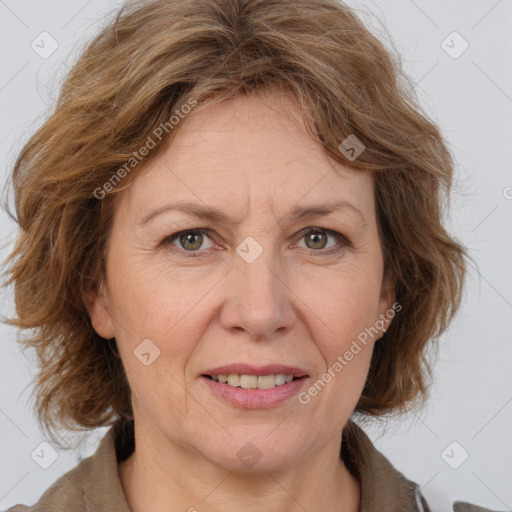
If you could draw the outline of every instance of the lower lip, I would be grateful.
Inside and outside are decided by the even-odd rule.
[[[271,407],[276,405],[296,395],[304,385],[308,378],[304,377],[290,382],[267,389],[248,389],[237,387],[233,387],[227,384],[220,383],[204,376],[200,377],[216,395],[235,406],[250,409],[255,409]]]

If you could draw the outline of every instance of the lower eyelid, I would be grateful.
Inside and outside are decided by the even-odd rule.
[[[184,230],[176,233],[169,236],[164,239],[163,243],[171,245],[176,249],[182,252],[195,253],[200,253],[205,251],[208,249],[204,249],[192,251],[187,251],[176,246],[172,243],[180,238],[180,236],[188,234],[200,234],[209,238],[213,241],[211,235],[211,231],[206,229],[201,229],[197,228],[199,229],[194,229]]]
[[[314,253],[323,254],[327,254],[331,253],[336,252],[344,248],[352,247],[351,243],[345,236],[340,233],[324,228],[310,228],[299,236],[299,241],[303,240],[305,236],[311,233],[324,233],[330,236],[338,241],[338,245],[333,246],[333,247],[315,250],[316,249],[310,249],[306,247],[304,248]]]
[[[338,245],[325,249],[319,249],[317,250],[304,247],[312,253],[324,254],[328,254],[332,252],[336,252],[347,247],[352,247],[351,243],[343,234],[324,228],[308,228],[308,230],[302,232],[298,238],[299,241],[303,240],[306,235],[317,232],[320,233],[324,233],[336,239],[342,246]],[[163,244],[167,244],[171,245],[180,252],[192,254],[200,254],[208,251],[210,249],[200,249],[193,251],[187,251],[176,246],[172,243],[182,235],[189,234],[201,234],[209,238],[214,243],[211,230],[204,228],[198,228],[196,229],[190,229],[181,231],[168,236],[163,240]]]

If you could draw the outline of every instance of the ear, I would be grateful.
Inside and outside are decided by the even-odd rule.
[[[90,284],[86,289],[83,296],[84,302],[93,327],[98,335],[106,339],[114,338],[114,332],[112,320],[110,313],[108,299],[105,293],[103,284],[102,282],[99,286],[95,284]]]
[[[401,305],[396,305],[395,282],[390,277],[383,279],[379,302],[379,317],[383,322],[383,328],[388,330],[391,323],[395,315],[396,311],[400,311],[402,309]]]

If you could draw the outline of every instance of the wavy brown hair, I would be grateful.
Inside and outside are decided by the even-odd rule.
[[[130,390],[114,339],[104,340],[93,329],[84,303],[87,287],[100,285],[105,276],[104,252],[118,193],[132,183],[139,171],[168,147],[181,124],[168,131],[143,160],[112,186],[103,187],[151,136],[193,97],[199,108],[242,94],[252,94],[271,89],[293,94],[302,107],[308,131],[332,159],[350,167],[374,172],[376,210],[384,261],[384,279],[394,287],[396,300],[402,307],[381,340],[375,346],[367,381],[355,411],[366,417],[378,417],[388,413],[404,413],[424,404],[432,375],[431,351],[460,306],[466,264],[464,247],[448,235],[442,223],[453,182],[453,158],[438,128],[421,109],[398,56],[374,36],[347,6],[335,0],[154,0],[127,2],[83,50],[63,82],[57,102],[46,121],[25,144],[12,167],[12,182],[19,236],[8,259],[5,286],[14,286],[16,317],[5,321],[31,333],[19,342],[36,350],[40,370],[35,378],[37,418],[50,436],[60,428],[75,429],[108,425],[132,416]],[[367,149],[355,160],[349,161],[338,147],[352,133]]]

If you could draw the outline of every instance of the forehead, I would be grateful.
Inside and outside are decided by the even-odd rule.
[[[352,169],[331,159],[309,134],[304,124],[299,102],[293,96],[275,93],[251,97],[241,95],[192,112],[183,120],[169,148],[143,170],[125,194],[124,202],[140,216],[149,202],[154,206],[173,200],[190,200],[241,215],[248,210],[258,209],[283,214],[298,204],[318,204],[349,199],[368,214],[372,214],[373,182],[371,173]]]

